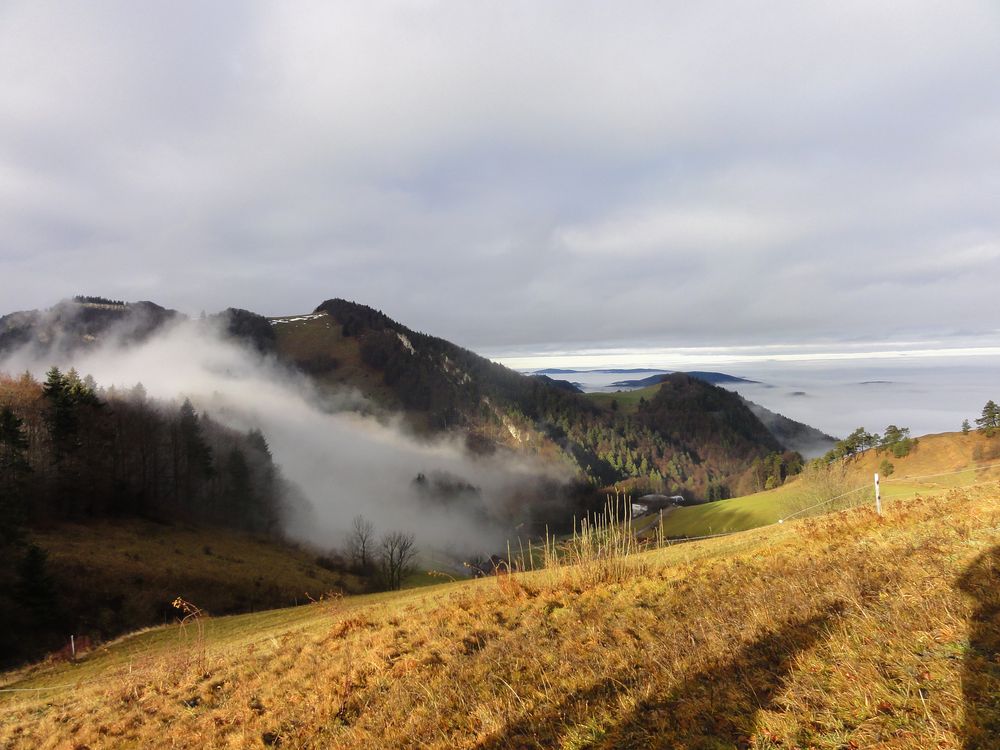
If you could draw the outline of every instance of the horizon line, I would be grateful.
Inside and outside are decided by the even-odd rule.
[[[884,349],[849,351],[833,349],[821,351],[802,351],[822,345],[807,344],[796,347],[777,345],[722,347],[679,347],[598,348],[549,352],[532,352],[523,354],[485,355],[491,360],[515,370],[534,371],[551,368],[574,369],[582,372],[624,368],[670,371],[700,365],[708,366],[734,364],[744,364],[873,361],[906,361],[928,359],[967,359],[991,357],[1000,357],[1000,346],[929,347],[905,349]],[[780,351],[762,351],[779,348]]]

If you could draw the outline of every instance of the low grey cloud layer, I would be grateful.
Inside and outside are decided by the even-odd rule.
[[[544,500],[556,507],[564,500],[552,490],[573,478],[569,466],[501,450],[487,456],[472,455],[459,437],[419,438],[396,416],[363,416],[360,412],[371,407],[360,394],[349,391],[317,391],[307,378],[222,336],[211,325],[181,320],[140,344],[127,344],[113,331],[98,348],[68,353],[58,340],[47,347],[27,346],[0,359],[0,372],[30,372],[40,381],[54,363],[65,371],[75,366],[80,373],[92,375],[100,385],[127,391],[139,382],[149,395],[179,407],[181,398],[189,398],[197,409],[225,425],[242,431],[261,429],[278,464],[306,501],[285,519],[285,530],[292,536],[326,549],[342,541],[355,515],[363,515],[375,524],[380,534],[398,528],[415,532],[419,544],[461,557],[501,549],[514,519],[524,519],[528,502],[541,510],[543,501],[535,491],[540,485],[551,488]],[[476,488],[458,502],[416,489],[413,480],[424,473],[433,489],[437,477]]]
[[[413,326],[481,350],[623,342],[677,345],[998,334],[995,287],[1000,274],[1000,6],[991,0],[814,4],[797,2],[609,3],[97,3],[65,5],[34,0],[0,5],[0,293],[4,311],[44,306],[74,292],[153,301],[190,312],[240,305],[269,315],[301,312],[334,295],[366,302]]]

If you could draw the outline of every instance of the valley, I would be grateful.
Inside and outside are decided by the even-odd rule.
[[[582,393],[557,381],[516,373],[449,342],[417,332],[364,305],[330,299],[310,313],[268,319],[240,309],[192,322],[168,312],[137,328],[127,306],[73,307],[0,319],[7,362],[116,363],[119,372],[139,372],[152,357],[181,353],[191,361],[162,380],[114,385],[51,367],[43,384],[29,374],[1,379],[7,496],[32,501],[8,517],[8,567],[0,577],[13,667],[0,678],[0,741],[11,747],[142,747],[169,723],[174,746],[362,747],[378,741],[401,747],[621,747],[668,740],[755,748],[883,744],[910,749],[972,735],[993,720],[988,668],[974,694],[962,672],[973,667],[978,633],[975,606],[1000,514],[1000,444],[983,430],[920,436],[898,451],[876,434],[861,449],[771,411],[704,379],[729,382],[721,373],[669,373],[610,392]],[[384,544],[396,529],[419,528],[418,550],[396,584],[387,585],[375,545],[360,564],[347,532],[370,521],[370,544]],[[628,521],[597,522],[608,493],[626,502],[651,493],[684,495],[684,503]],[[882,517],[874,514],[873,473],[881,472]],[[241,396],[268,393],[251,411]],[[586,517],[600,530],[577,536]],[[913,642],[943,645],[913,653]],[[477,566],[487,577],[463,581]],[[851,663],[853,678],[832,665]]]
[[[5,0],[0,14],[0,750],[1000,750],[1000,212],[1000,5],[994,0],[886,3],[578,2],[66,2]]]

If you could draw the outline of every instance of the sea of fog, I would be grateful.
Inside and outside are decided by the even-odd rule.
[[[963,419],[972,420],[979,415],[987,399],[1000,400],[1000,356],[978,357],[950,357],[891,360],[882,359],[837,361],[822,360],[713,364],[684,363],[683,370],[706,370],[724,373],[759,382],[753,383],[727,383],[722,386],[787,417],[806,423],[840,438],[858,427],[880,432],[889,424],[910,427],[913,435],[959,430]],[[569,373],[547,373],[550,377],[575,382],[585,391],[616,391],[613,382],[645,378],[665,369],[627,372],[591,369]]]

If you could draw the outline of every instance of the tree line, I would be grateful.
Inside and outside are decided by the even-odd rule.
[[[984,406],[981,412],[981,416],[975,419],[978,431],[982,433],[987,437],[993,437],[1000,432],[1000,407],[991,398]],[[961,429],[964,434],[968,434],[971,430],[971,425],[968,419],[963,421]]]
[[[910,427],[900,427],[893,424],[886,427],[883,434],[870,433],[863,427],[859,427],[844,439],[837,442],[834,447],[824,455],[822,460],[827,463],[831,463],[837,460],[856,458],[868,450],[875,449],[877,454],[888,453],[897,458],[906,457],[918,444],[918,439],[910,436]]]
[[[99,296],[83,295],[75,295],[72,301],[82,304],[94,304],[121,307],[125,307],[129,304],[123,300],[115,300]]]
[[[267,535],[279,535],[282,517],[294,489],[280,474],[261,431],[238,432],[198,413],[189,400],[173,404],[149,398],[141,384],[126,390],[99,387],[92,378],[52,367],[40,383],[28,373],[16,378],[0,374],[0,664],[37,654],[53,646],[66,634],[66,623],[88,620],[92,630],[100,602],[74,595],[67,601],[64,580],[57,584],[46,551],[32,542],[32,528],[111,517],[138,517],[156,521],[225,527]],[[71,588],[87,584],[73,581]]]
[[[839,459],[856,457],[868,450],[875,449],[877,454],[888,453],[897,458],[905,457],[918,445],[919,439],[910,436],[910,428],[888,425],[882,435],[868,432],[864,427],[858,427],[846,438],[838,442],[823,458],[827,464]],[[1000,434],[1000,407],[991,398],[984,406],[979,417],[975,419],[977,430],[988,438]],[[967,435],[973,430],[969,419],[964,419],[961,425],[962,434]]]
[[[174,405],[149,398],[140,383],[127,390],[99,387],[90,376],[81,378],[74,369],[64,373],[54,366],[40,383],[28,373],[16,378],[0,374],[0,526],[10,542],[24,525],[113,516],[129,516],[209,524],[267,534],[277,534],[290,487],[274,463],[265,438],[258,429],[241,434],[196,411],[189,399]]]

